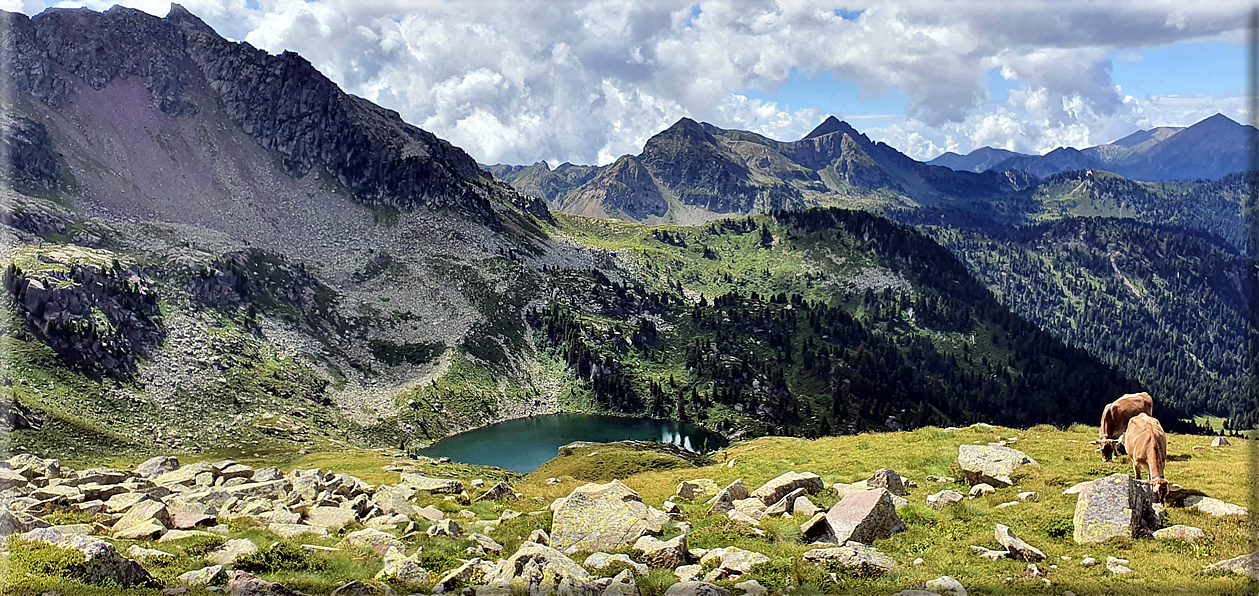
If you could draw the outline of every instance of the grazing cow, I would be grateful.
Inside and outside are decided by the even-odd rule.
[[[1163,477],[1167,454],[1166,436],[1158,420],[1143,413],[1130,420],[1125,440],[1125,446],[1132,461],[1135,479],[1141,480],[1141,467],[1148,469],[1150,483],[1154,490],[1156,502],[1163,503],[1169,491],[1168,481]]]
[[[1101,419],[1099,439],[1089,443],[1097,446],[1097,451],[1102,454],[1104,461],[1111,462],[1120,438],[1127,429],[1130,419],[1142,413],[1152,416],[1153,399],[1147,392],[1123,395],[1105,407]]]

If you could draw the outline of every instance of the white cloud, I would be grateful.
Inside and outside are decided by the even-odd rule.
[[[1174,123],[1220,111],[1236,116],[1242,104],[1219,98],[1128,97],[1111,79],[1111,59],[1133,60],[1141,48],[1191,40],[1240,40],[1249,4],[1234,0],[1097,2],[1029,0],[1020,4],[865,1],[845,5],[860,17],[844,19],[824,0],[554,0],[544,2],[405,0],[260,0],[253,10],[242,0],[186,0],[185,5],[224,35],[273,52],[295,50],[348,91],[400,112],[404,118],[468,150],[478,161],[609,163],[621,154],[638,152],[647,138],[683,116],[784,139],[799,138],[825,116],[820,110],[746,98],[745,90],[775,91],[796,71],[852,81],[869,97],[893,90],[907,97],[906,113],[896,120],[869,120],[871,134],[921,159],[944,150],[966,151],[982,144],[1039,152],[1060,143],[1092,143],[1129,133],[1134,127]],[[991,100],[985,76],[994,68],[1017,84],[1002,102]],[[162,16],[168,9],[167,0],[122,0],[126,4]],[[117,0],[67,0],[67,4],[103,9]],[[0,0],[30,12],[29,0]]]

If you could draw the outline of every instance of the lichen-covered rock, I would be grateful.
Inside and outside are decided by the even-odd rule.
[[[136,562],[119,554],[111,544],[105,541],[78,534],[64,534],[52,527],[37,529],[21,534],[21,538],[29,542],[43,542],[61,548],[79,551],[85,557],[85,563],[69,573],[73,578],[86,583],[112,582],[125,587],[146,585],[154,581],[149,573]]]
[[[458,480],[430,478],[419,474],[411,473],[403,473],[401,476],[401,483],[418,491],[427,492],[435,494],[448,494],[457,495],[463,490],[462,485]]]
[[[622,571],[613,577],[609,585],[603,589],[601,596],[639,596],[640,593],[633,573],[628,569]]]
[[[806,496],[798,496],[793,503],[791,511],[793,517],[798,516],[807,519],[819,512],[821,510]]]
[[[135,560],[142,562],[149,559],[154,559],[159,560],[173,558],[173,554],[154,549],[145,548],[135,544],[131,544],[126,551],[127,556]],[[64,530],[64,526],[58,528]]]
[[[1024,465],[1036,465],[1035,461],[1022,452],[1011,448],[1000,446],[960,445],[957,461],[962,470],[967,481],[972,484],[985,483],[999,487],[1013,486],[1013,482],[1010,475]]]
[[[451,538],[457,538],[462,535],[462,528],[452,519],[444,519],[434,524],[428,528],[427,533],[430,536],[443,536]]]
[[[171,520],[165,504],[160,501],[149,499],[144,499],[133,504],[122,517],[115,522],[113,526],[115,535],[121,537],[123,531],[138,525],[154,522],[163,530],[169,527]]]
[[[192,587],[203,587],[217,584],[226,581],[227,575],[222,565],[211,565],[198,570],[189,571],[177,577],[178,581],[187,586]]]
[[[665,596],[731,596],[731,592],[723,587],[711,583],[699,581],[686,581],[673,584],[665,591]]]
[[[797,489],[804,489],[809,494],[814,494],[822,490],[823,482],[817,474],[811,473],[797,473],[792,471],[783,474],[767,482],[756,490],[751,492],[750,496],[759,498],[765,506],[770,506]]]
[[[1153,538],[1160,540],[1180,540],[1190,542],[1200,540],[1206,537],[1202,529],[1179,524],[1164,528],[1153,532]]]
[[[618,481],[614,480],[605,484],[587,484],[574,489],[556,510],[553,520],[550,537],[552,546],[564,552],[571,553],[581,550],[590,551],[611,551],[632,543],[645,534],[659,534],[664,524],[669,521],[668,515],[645,505],[639,495]]]
[[[1035,562],[1043,560],[1047,557],[1043,552],[1027,543],[1013,534],[1009,527],[1001,524],[996,524],[995,529],[995,537],[998,543],[1002,545],[1009,552],[1011,557],[1021,559],[1030,562]]]
[[[290,589],[280,584],[266,581],[246,572],[237,570],[227,586],[229,594],[233,596],[305,596],[300,592]]]
[[[168,456],[157,456],[146,461],[138,465],[134,471],[137,476],[150,479],[158,477],[161,475],[178,469],[180,465],[176,457]]]
[[[928,496],[926,499],[927,504],[934,509],[943,509],[949,505],[955,504],[961,502],[964,497],[961,493],[953,490],[944,490]]]
[[[737,583],[733,587],[739,590],[743,590],[743,594],[740,596],[767,596],[769,590],[753,579]]]
[[[649,567],[645,564],[637,562],[632,559],[627,555],[623,554],[611,554],[600,552],[596,552],[588,556],[583,563],[584,567],[592,569],[603,569],[615,563],[619,563],[627,566],[639,575],[647,575],[649,571]]]
[[[383,555],[393,548],[401,550],[405,548],[401,540],[390,534],[370,528],[366,528],[345,535],[344,543],[350,546],[369,548],[378,554]]]
[[[861,575],[870,576],[883,575],[892,571],[896,568],[896,561],[889,556],[874,548],[858,542],[848,541],[843,546],[823,549],[813,549],[805,552],[803,558],[807,561],[833,563],[845,569]]]
[[[642,552],[639,558],[650,567],[660,569],[673,569],[688,563],[688,556],[687,535],[683,534],[666,541],[662,541],[653,536],[643,536],[636,541],[633,548]]]
[[[235,563],[236,559],[247,554],[258,552],[258,547],[251,541],[245,538],[229,540],[219,549],[206,555],[206,561],[212,564],[221,565],[226,567],[230,567]]]
[[[421,566],[418,557],[419,551],[410,557],[405,557],[403,549],[391,546],[384,556],[382,569],[374,578],[379,579],[389,579],[405,585],[421,584],[427,582],[430,576],[429,572]]]
[[[1259,582],[1259,550],[1251,553],[1216,563],[1206,567],[1206,571],[1231,571],[1248,577]]]
[[[515,494],[508,484],[500,481],[490,488],[487,492],[476,499],[476,501],[495,501],[505,499],[514,501],[516,498]]]
[[[771,558],[761,553],[734,547],[710,549],[701,559],[701,564],[707,567],[716,563],[716,568],[706,576],[706,581],[718,581],[730,577],[736,577],[750,572],[755,566],[770,562]]]
[[[522,580],[530,594],[537,596],[556,594],[587,595],[592,596],[599,593],[593,578],[585,569],[556,549],[534,543],[524,543],[516,552],[499,566],[496,574],[486,578],[489,584],[510,585],[513,580]]]
[[[307,511],[305,522],[308,525],[327,528],[331,532],[335,532],[339,531],[347,525],[355,520],[356,514],[353,510],[336,507],[312,507]]]
[[[939,594],[941,596],[968,596],[967,592],[961,583],[949,576],[940,576],[942,577],[927,581],[924,586],[926,590]]]
[[[1200,495],[1190,495],[1183,500],[1183,507],[1196,509],[1213,517],[1238,516],[1244,516],[1248,515],[1248,509],[1245,507],[1229,503],[1213,498]]]
[[[1159,517],[1153,506],[1153,492],[1147,483],[1136,480],[1126,474],[1118,473],[1090,482],[1078,495],[1073,521],[1074,527],[1073,540],[1078,544],[1095,544],[1117,537],[1138,538],[1148,536],[1160,527]]]
[[[691,501],[695,501],[701,498],[715,495],[720,489],[716,482],[710,479],[696,479],[681,482],[675,491],[677,495]]]

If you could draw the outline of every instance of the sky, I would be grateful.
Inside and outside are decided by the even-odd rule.
[[[990,146],[1031,153],[1105,143],[1147,127],[1188,125],[1218,112],[1248,123],[1245,93],[1245,28],[1251,3],[1232,0],[1136,0],[823,2],[812,0],[738,0],[687,2],[646,0],[184,0],[183,5],[228,38],[273,52],[296,51],[345,90],[399,112],[405,120],[459,145],[482,163],[608,164],[621,155],[640,152],[646,139],[684,117],[784,140],[798,140],[830,114],[918,159]],[[0,8],[34,14],[49,6],[107,9],[115,0],[0,0]],[[170,3],[159,0],[124,0],[120,3],[164,17]]]

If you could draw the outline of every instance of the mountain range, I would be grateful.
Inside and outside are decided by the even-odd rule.
[[[1173,387],[1167,379],[1194,357],[1203,363],[1201,388],[1163,394],[1168,427],[1200,411],[1244,420],[1245,405],[1210,398],[1234,387],[1241,366],[1230,355],[1175,351],[1177,334],[1207,329],[1232,342],[1236,332],[1211,328],[1200,317],[1239,309],[1229,273],[1239,240],[1240,175],[1209,183],[1143,183],[1098,171],[1068,172],[1040,178],[1018,171],[960,172],[915,161],[832,117],[799,141],[785,142],[684,119],[610,166],[479,167],[465,152],[372,103],[345,93],[295,53],[272,54],[222,37],[177,4],[164,19],[131,9],[50,9],[33,17],[0,11],[0,43],[11,59],[0,141],[11,156],[0,201],[4,286],[0,408],[14,449],[54,452],[250,449],[259,451],[324,440],[416,449],[429,441],[502,419],[564,410],[689,419],[728,434],[818,435],[876,428],[892,415],[907,425],[1092,423],[1102,405],[1124,391]],[[1071,229],[1034,236],[1001,236],[1021,223],[1092,217],[1116,246],[1150,240],[1203,252],[1209,271],[1181,268],[1167,251],[1135,252],[1158,267],[1134,267],[1105,242],[1088,242],[1071,263],[1112,288],[1121,277],[1141,294],[1106,304],[1105,315],[1166,298],[1169,275],[1205,289],[1164,328],[1138,317],[1116,318],[1116,329],[1096,341],[1065,332],[1079,288],[1029,267],[1007,268],[1012,259],[1052,259]],[[1026,308],[1032,299],[998,285],[1003,267],[1036,282],[1034,299],[1059,306],[1037,323]],[[1125,359],[1122,345],[1146,340],[1153,359]],[[1115,229],[1157,221],[1173,228]],[[1193,242],[1172,240],[1192,229]]]
[[[979,148],[965,155],[947,152],[925,163],[971,172],[1018,170],[1042,177],[1065,171],[1093,169],[1109,171],[1134,180],[1147,181],[1192,180],[1214,180],[1249,169],[1249,152],[1253,142],[1254,127],[1240,124],[1219,113],[1188,127],[1160,127],[1136,132],[1111,143],[1080,149],[1061,147],[1042,155],[1032,155],[988,147]]]

